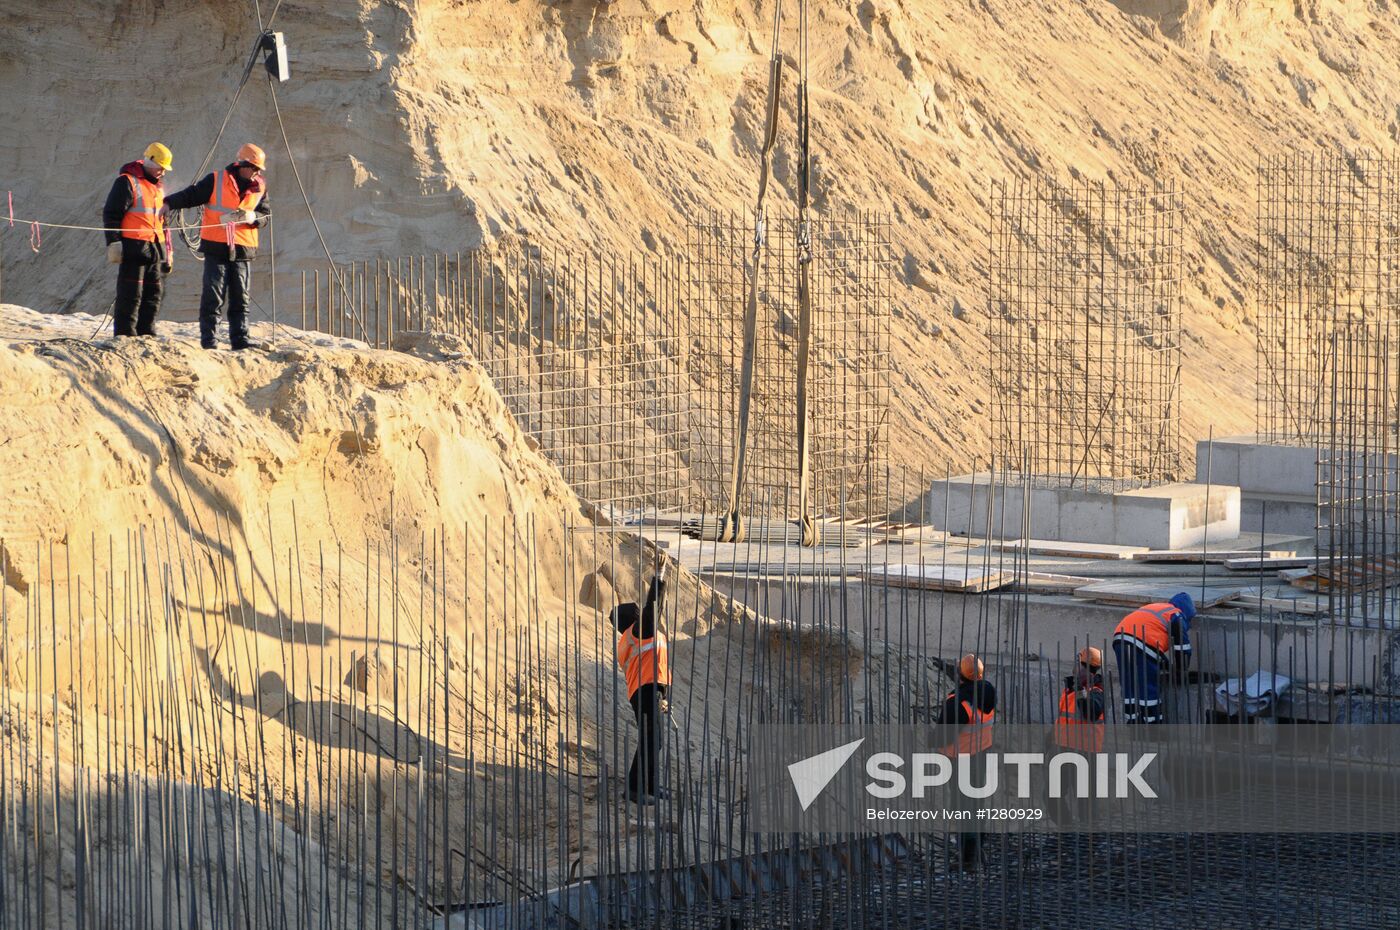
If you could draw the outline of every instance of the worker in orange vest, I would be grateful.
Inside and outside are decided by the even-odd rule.
[[[1095,647],[1087,646],[1078,652],[1075,673],[1064,678],[1053,733],[1052,754],[1067,750],[1080,753],[1097,753],[1103,750],[1106,708],[1102,672],[1103,651]],[[1068,826],[1084,819],[1089,802],[1078,797],[1079,786],[1075,769],[1069,768],[1060,773],[1060,795],[1051,798],[1047,783],[1047,805],[1054,820],[1063,826]]]
[[[154,334],[154,322],[160,308],[165,277],[171,269],[173,259],[169,235],[165,225],[164,175],[172,166],[171,149],[156,141],[147,147],[142,158],[122,166],[105,202],[102,215],[109,263],[119,265],[116,301],[113,308],[114,337]]]
[[[666,695],[672,681],[669,665],[668,644],[664,631],[657,628],[664,601],[666,566],[663,556],[658,555],[659,567],[650,585],[645,606],[639,609],[636,603],[620,604],[611,614],[619,636],[616,658],[625,675],[629,698],[638,726],[638,743],[628,774],[626,798],[632,803],[649,804],[669,799],[669,792],[657,786],[657,760],[661,731],[659,715],[670,711]]]
[[[1102,650],[1087,646],[1078,653],[1078,664],[1075,674],[1065,677],[1055,725],[1055,742],[1058,747],[1092,753],[1101,751],[1104,739],[1105,704],[1102,669]]]
[[[946,697],[938,722],[950,729],[955,725],[956,738],[940,750],[945,755],[972,756],[978,769],[972,783],[985,784],[985,754],[992,748],[996,701],[995,686],[985,678],[985,667],[977,655],[968,652],[958,662],[956,687]],[[965,872],[975,872],[980,863],[980,832],[965,831],[959,834],[958,844],[961,870]],[[970,809],[978,805],[971,799],[962,799],[963,809]]]
[[[221,311],[227,305],[230,345],[233,350],[256,348],[249,340],[247,323],[250,279],[249,263],[256,255],[259,243],[259,229],[270,221],[270,208],[265,181],[266,155],[259,146],[249,143],[241,147],[234,162],[165,199],[169,209],[201,208],[200,250],[204,259],[203,287],[199,310],[201,345],[206,349],[216,348],[215,334]]]
[[[1161,697],[1161,678],[1170,672],[1177,681],[1183,681],[1191,658],[1190,623],[1197,613],[1190,593],[1181,592],[1171,598],[1169,602],[1148,604],[1129,613],[1116,627],[1112,642],[1118,664],[1125,722],[1151,724],[1165,722],[1165,715]]]

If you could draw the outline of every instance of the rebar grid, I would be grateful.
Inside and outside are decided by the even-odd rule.
[[[1260,160],[1257,179],[1258,277],[1257,291],[1259,336],[1256,353],[1256,409],[1260,439],[1277,444],[1325,445],[1332,435],[1334,394],[1350,405],[1366,394],[1355,395],[1347,385],[1334,386],[1334,378],[1347,373],[1334,354],[1334,335],[1358,324],[1389,325],[1395,320],[1400,301],[1397,261],[1400,256],[1400,158],[1318,152],[1269,156]]]
[[[812,220],[812,342],[810,376],[813,502],[818,513],[867,513],[873,482],[887,461],[892,270],[888,220],[875,214],[855,213],[842,217],[822,217]],[[716,214],[689,228],[689,284],[687,303],[694,339],[688,362],[697,400],[693,414],[693,473],[709,502],[727,502],[744,350],[743,319],[753,246],[753,225],[737,215]],[[759,306],[744,509],[768,513],[768,504],[798,499],[786,493],[798,483],[796,412],[797,272],[797,220],[786,217],[768,224]]]
[[[818,555],[794,545],[713,547],[698,577],[675,571],[661,620],[674,639],[673,726],[666,727],[661,764],[673,798],[660,808],[640,809],[623,798],[623,774],[637,742],[627,695],[613,662],[612,597],[589,599],[578,569],[595,566],[620,590],[643,591],[655,558],[649,546],[587,524],[538,540],[530,519],[470,526],[467,541],[444,534],[323,548],[299,531],[293,540],[243,537],[239,521],[218,520],[211,539],[170,526],[104,542],[37,548],[17,566],[0,545],[0,679],[5,737],[0,746],[0,927],[458,927],[525,930],[570,926],[560,913],[588,907],[596,927],[1051,927],[1122,923],[1154,929],[1213,922],[1277,927],[1391,927],[1400,915],[1400,840],[1395,835],[985,834],[988,851],[977,874],[960,873],[946,837],[879,834],[850,838],[759,834],[750,829],[745,780],[754,723],[927,722],[921,710],[948,691],[944,661],[972,650],[986,657],[1004,724],[1053,721],[1061,674],[1081,644],[1104,645],[1112,624],[1086,629],[1062,649],[1042,643],[1032,601],[1019,586],[975,598],[890,584],[891,572],[908,566],[994,570],[1028,581],[1030,566],[1013,548],[922,546],[944,502],[928,501],[903,529],[851,521],[863,547]],[[1218,654],[1262,667],[1316,687],[1301,703],[1326,720],[1397,720],[1400,710],[1349,663],[1368,632],[1272,615],[1267,622],[1216,631]],[[926,476],[885,476],[876,484],[884,506],[919,498]],[[1216,683],[1199,677],[1174,696],[1173,709],[1204,714]],[[713,563],[749,552],[753,566],[722,575]],[[753,613],[700,583],[744,591]],[[1116,679],[1109,675],[1109,719],[1117,719]],[[574,899],[549,892],[574,881]],[[1326,873],[1325,889],[1298,877]],[[1268,641],[1292,630],[1294,646]]]
[[[1090,486],[1119,490],[1178,479],[1180,472],[1181,272],[1181,196],[1173,184],[1133,189],[1078,178],[1070,186],[1038,177],[994,183],[991,196],[989,286],[993,455],[1006,468],[1034,475],[1036,481],[1055,486]]]
[[[653,257],[611,258],[539,248],[526,243],[460,252],[347,265],[339,274],[364,307],[365,328],[359,332],[339,306],[340,287],[313,272],[310,282],[315,299],[302,301],[302,325],[365,341],[379,348],[409,348],[425,332],[457,336],[482,365],[524,432],[535,440],[580,497],[619,512],[680,506],[688,500],[690,481],[687,470],[689,389],[681,360],[685,339],[679,301],[682,282],[678,260]],[[323,288],[327,314],[321,314]]]
[[[1256,407],[1262,441],[1317,447],[1317,549],[1324,557],[1317,571],[1320,587],[1328,593],[1332,615],[1341,622],[1390,625],[1397,623],[1394,587],[1400,583],[1400,275],[1400,158],[1320,152],[1274,156],[1261,160],[1258,172],[1259,327]]]

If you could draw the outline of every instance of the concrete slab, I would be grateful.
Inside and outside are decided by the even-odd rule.
[[[1239,536],[1240,498],[1238,488],[1182,483],[1115,493],[1094,489],[994,483],[988,473],[980,473],[935,480],[930,488],[929,513],[948,513],[948,532],[970,535],[1013,536],[1020,535],[1071,542],[1098,543],[1165,549],[1180,549]]]

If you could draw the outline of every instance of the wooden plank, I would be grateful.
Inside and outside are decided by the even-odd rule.
[[[1010,583],[1014,578],[1008,573],[977,567],[899,564],[873,570],[857,572],[856,576],[870,583],[925,590],[952,591],[966,593],[980,593],[998,588]]]
[[[1239,596],[1243,591],[1242,587],[1207,586],[1202,592],[1201,586],[1178,582],[1166,584],[1147,579],[1142,580],[1101,582],[1076,588],[1073,593],[1075,597],[1107,604],[1137,607],[1150,603],[1166,602],[1174,595],[1184,590],[1192,596],[1198,610],[1204,610]]]
[[[1089,543],[1036,539],[1017,539],[991,543],[994,547],[1004,550],[1015,550],[1033,555],[1052,556],[1067,558],[1102,559],[1117,560],[1134,558],[1135,554],[1149,551],[1147,547],[1094,543]]]
[[[1223,563],[1226,569],[1233,571],[1247,571],[1287,569],[1309,566],[1313,563],[1313,557],[1303,556],[1281,557],[1266,557],[1261,559],[1257,556],[1227,559]]]
[[[1234,560],[1244,560],[1252,558],[1257,562],[1261,556],[1266,559],[1272,558],[1285,559],[1296,557],[1296,550],[1223,550],[1179,549],[1177,550],[1151,550],[1133,555],[1133,560],[1147,562],[1210,563],[1222,563]]]
[[[1289,585],[1277,585],[1264,588],[1262,597],[1258,589],[1245,589],[1241,595],[1225,602],[1225,606],[1234,607],[1256,611],[1273,611],[1310,616],[1327,613],[1327,599],[1312,595],[1299,595]]]
[[[1031,572],[1017,586],[1030,593],[1071,593],[1078,588],[1087,585],[1096,583],[1104,579],[1053,573]]]

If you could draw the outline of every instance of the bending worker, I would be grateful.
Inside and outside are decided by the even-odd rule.
[[[975,654],[969,653],[960,658],[957,670],[957,686],[946,697],[938,722],[944,725],[957,725],[955,742],[942,748],[941,752],[946,755],[969,755],[976,758],[972,784],[986,784],[986,774],[983,770],[985,755],[992,747],[996,700],[995,688],[985,677],[984,664]],[[965,872],[976,871],[980,863],[980,834],[976,832],[961,832],[958,841],[961,869]],[[965,809],[975,807],[978,802],[971,799],[961,799]]]
[[[154,322],[160,308],[165,275],[172,269],[171,243],[165,225],[164,174],[172,167],[172,152],[164,145],[156,141],[147,147],[142,158],[122,166],[105,202],[102,215],[109,263],[119,265],[116,300],[113,309],[114,337],[154,334]]]
[[[263,175],[267,161],[262,149],[250,143],[241,147],[234,162],[165,199],[170,210],[202,207],[199,251],[204,255],[203,287],[199,310],[201,344],[206,350],[215,348],[215,334],[221,310],[227,305],[230,346],[235,350],[258,348],[249,341],[247,322],[250,278],[249,263],[257,252],[260,228],[270,221],[270,208]]]
[[[638,743],[628,774],[626,799],[631,803],[650,804],[669,798],[669,792],[657,787],[657,761],[661,730],[658,714],[670,711],[665,694],[671,683],[667,640],[664,631],[657,629],[657,621],[664,603],[666,563],[658,553],[659,568],[650,585],[645,605],[641,610],[636,603],[620,604],[611,614],[620,637],[617,644],[617,660],[625,674],[629,698],[638,726]]]
[[[1184,682],[1191,655],[1189,625],[1196,613],[1193,601],[1187,592],[1175,594],[1168,603],[1152,603],[1131,612],[1116,627],[1112,641],[1118,664],[1125,722],[1150,724],[1165,722],[1160,679],[1170,672],[1177,682]]]

